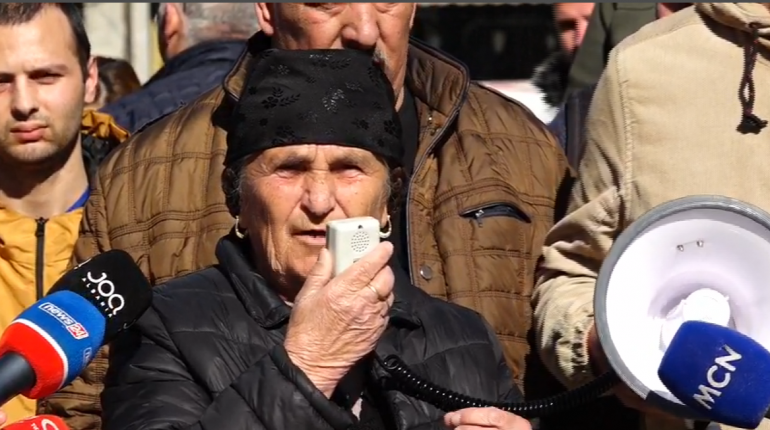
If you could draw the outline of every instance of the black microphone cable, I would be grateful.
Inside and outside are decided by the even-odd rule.
[[[619,376],[611,371],[606,373],[578,388],[557,395],[542,399],[523,402],[504,402],[488,401],[468,396],[439,386],[416,375],[397,355],[389,355],[384,360],[377,356],[377,361],[392,377],[393,382],[404,392],[441,410],[448,412],[474,407],[494,407],[520,416],[528,419],[563,413],[577,408],[594,401],[604,394],[620,382]]]

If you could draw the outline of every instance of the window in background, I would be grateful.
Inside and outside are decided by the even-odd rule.
[[[418,10],[413,35],[431,45],[441,49],[464,62],[469,67],[473,80],[525,80],[530,78],[536,66],[546,58],[556,47],[556,34],[554,29],[551,5],[509,4],[422,4]]]
[[[520,102],[532,111],[542,121],[549,121],[553,114],[539,89],[532,84],[530,80],[536,67],[557,49],[557,37],[553,21],[551,4],[538,5],[522,4],[444,4],[422,4],[418,10],[413,33],[415,37],[454,56],[468,66],[472,79],[505,95]]]

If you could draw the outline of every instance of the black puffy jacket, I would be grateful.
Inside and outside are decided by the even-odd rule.
[[[289,359],[282,345],[290,309],[251,268],[242,252],[240,241],[231,234],[221,240],[216,251],[219,265],[175,279],[157,288],[152,306],[132,329],[112,345],[109,369],[102,396],[104,430],[197,429],[222,430],[256,429],[277,430],[348,429],[357,421],[353,414],[325,397]],[[520,400],[521,396],[506,365],[498,342],[484,320],[473,311],[435,299],[410,284],[405,274],[396,272],[395,304],[391,308],[389,326],[375,350],[380,355],[398,354],[417,374],[457,391],[491,400]],[[387,381],[388,373],[375,363],[369,370],[369,390],[377,391],[381,404],[377,406],[387,429],[444,429],[442,411],[393,389]]]

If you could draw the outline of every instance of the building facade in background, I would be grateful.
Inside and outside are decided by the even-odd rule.
[[[151,12],[151,3],[82,3],[86,27],[91,42],[93,55],[97,55],[123,59],[130,61],[140,79],[143,83],[156,71],[162,66],[157,44],[157,30]]]

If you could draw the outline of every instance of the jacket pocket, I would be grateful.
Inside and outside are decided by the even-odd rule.
[[[437,249],[443,265],[443,276],[449,296],[455,302],[481,312],[498,333],[517,336],[530,324],[531,314],[529,300],[534,282],[533,275],[540,248],[534,240],[542,224],[539,208],[518,194],[517,190],[502,181],[487,180],[483,182],[479,181],[442,196],[434,216]],[[507,348],[517,349],[516,342],[508,344]],[[422,254],[428,254],[431,249],[423,247]],[[523,363],[518,363],[517,368],[523,368]]]
[[[449,254],[460,253],[466,255],[478,252],[488,253],[498,251],[520,255],[529,253],[532,244],[533,230],[537,214],[535,207],[521,198],[513,188],[501,181],[488,181],[456,192],[440,200],[436,213],[437,228],[436,235],[445,253]]]
[[[474,220],[480,227],[488,220],[495,218],[506,218],[529,224],[533,221],[530,213],[535,209],[529,203],[522,200],[516,191],[504,183],[495,182],[482,187],[466,190],[455,196],[456,202],[456,207],[459,207],[459,214],[462,218]]]
[[[468,209],[459,214],[463,217],[473,219],[477,222],[479,226],[482,226],[485,219],[496,217],[504,217],[513,218],[526,223],[531,223],[530,217],[520,208],[512,202],[507,202],[502,201],[498,202],[491,202],[479,207]]]

